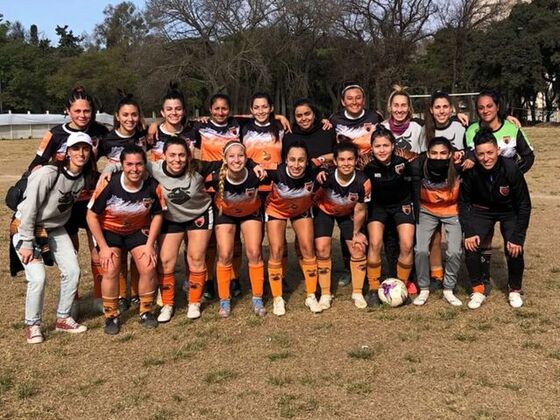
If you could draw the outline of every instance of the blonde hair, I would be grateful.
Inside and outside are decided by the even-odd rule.
[[[393,91],[391,93],[388,98],[387,105],[387,111],[390,116],[391,114],[391,105],[393,100],[395,96],[406,96],[408,103],[408,119],[411,119],[414,113],[412,102],[406,86],[401,86],[396,84],[392,86]]]
[[[246,149],[243,143],[235,140],[232,140],[227,142],[222,151],[223,157],[223,162],[219,172],[218,181],[218,192],[217,192],[219,200],[217,200],[217,204],[219,215],[222,215],[223,202],[225,183],[226,175],[227,177],[228,168],[225,157],[228,150],[232,147],[236,145],[241,147],[246,156]]]

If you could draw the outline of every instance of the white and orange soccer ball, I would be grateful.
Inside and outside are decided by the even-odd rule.
[[[392,307],[397,307],[405,303],[408,297],[407,289],[405,283],[398,279],[394,278],[386,278],[380,285],[378,291],[378,295],[382,303],[387,304]]]

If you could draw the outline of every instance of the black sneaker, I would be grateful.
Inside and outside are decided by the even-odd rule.
[[[239,279],[232,279],[231,284],[232,292],[232,296],[234,297],[238,297],[240,296],[242,292],[241,288],[240,281]]]
[[[115,335],[119,333],[120,331],[120,321],[118,317],[114,317],[110,318],[105,319],[104,333],[110,335]]]
[[[377,291],[370,290],[365,297],[368,307],[372,308],[377,307],[379,307],[381,304]]]
[[[130,303],[128,299],[126,298],[122,298],[121,296],[118,301],[118,310],[120,314],[122,314],[126,312],[130,307]]]
[[[142,326],[146,328],[155,328],[158,326],[158,322],[154,315],[150,312],[147,312],[140,315],[140,321],[139,321]]]
[[[206,301],[210,301],[214,300],[216,295],[215,291],[214,280],[210,280],[205,283],[205,287],[203,296]]]

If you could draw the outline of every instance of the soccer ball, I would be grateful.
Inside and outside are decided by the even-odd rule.
[[[406,300],[408,296],[406,285],[401,280],[394,278],[388,278],[381,283],[378,291],[378,295],[380,299],[383,303],[387,304],[392,307],[397,307],[403,304]]]

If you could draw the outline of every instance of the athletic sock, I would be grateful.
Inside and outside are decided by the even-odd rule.
[[[483,284],[480,284],[472,287],[473,293],[477,293],[484,294],[485,290],[485,288]]]
[[[230,285],[232,277],[233,271],[232,264],[224,265],[218,262],[216,266],[216,273],[218,289],[218,295],[221,300],[230,300]]]
[[[353,293],[362,294],[366,275],[366,259],[365,257],[361,259],[350,259],[350,265],[351,277]],[[377,278],[379,279],[379,275]],[[380,270],[379,273],[380,276]]]
[[[176,280],[173,272],[171,273],[159,273],[158,275],[161,294],[162,303],[165,305],[174,305],[175,289],[175,284]]]
[[[282,263],[281,261],[274,261],[268,260],[268,278],[271,291],[273,298],[277,297],[282,296],[282,278],[284,273]]]
[[[155,294],[155,290],[147,293],[139,295],[140,303],[139,310],[139,314],[141,315],[145,313],[148,313],[152,311],[154,298]]]
[[[93,280],[94,290],[94,297],[97,298],[102,298],[101,284],[102,282],[103,276],[103,272],[102,267],[100,262],[94,262],[92,259],[91,263],[91,267]]]
[[[260,264],[254,265],[249,264],[248,268],[249,270],[249,277],[251,285],[252,293],[253,297],[263,297],[264,281],[264,263],[261,262]]]
[[[404,282],[406,284],[408,283],[411,271],[412,271],[412,264],[405,264],[398,260],[397,263],[397,278]]]
[[[317,287],[317,262],[316,258],[308,259],[304,258],[300,260],[300,267],[303,272],[305,281],[305,287],[307,295],[315,294]]]
[[[201,301],[204,289],[204,284],[207,277],[207,270],[204,270],[200,272],[195,272],[191,271],[189,274],[189,285],[188,302],[189,304],[196,303],[200,303]]]
[[[382,266],[381,262],[367,262],[367,277],[370,291],[377,291],[379,288],[380,279],[381,275],[381,270]]]
[[[317,268],[318,280],[321,290],[321,295],[331,295],[331,276],[332,262],[331,258],[327,258],[323,259],[321,258],[317,258]]]
[[[433,266],[431,267],[430,268],[430,277],[437,281],[442,282],[443,280],[444,274],[444,270],[442,266]]]
[[[102,297],[103,305],[103,309],[105,318],[113,318],[118,316],[118,297],[108,297],[104,296]]]

